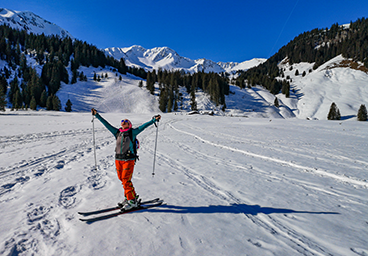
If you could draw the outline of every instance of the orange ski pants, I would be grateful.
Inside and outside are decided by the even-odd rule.
[[[131,200],[135,198],[136,194],[131,180],[132,178],[135,164],[134,160],[123,161],[119,160],[115,160],[115,162],[117,173],[119,179],[122,183],[124,190],[124,194],[127,199],[127,200]]]

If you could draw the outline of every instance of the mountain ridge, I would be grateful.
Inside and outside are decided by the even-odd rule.
[[[3,24],[15,29],[25,30],[29,32],[29,33],[40,34],[44,33],[46,35],[56,35],[62,38],[69,37],[75,39],[69,32],[57,25],[44,19],[30,11],[16,11],[5,8],[0,8],[0,25]]]
[[[235,62],[217,62],[204,58],[194,60],[181,56],[174,50],[168,47],[156,47],[148,49],[138,45],[134,45],[130,47],[115,47],[105,48],[104,50],[107,55],[118,59],[123,58],[127,66],[143,67],[146,71],[157,70],[160,68],[168,70],[182,70],[190,73],[203,72],[212,72],[219,73],[226,72],[234,75],[239,70],[245,70],[258,65],[266,61],[266,59],[260,58],[256,58],[239,63]]]

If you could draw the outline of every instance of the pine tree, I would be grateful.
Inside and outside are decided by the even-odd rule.
[[[33,96],[30,102],[30,109],[35,110],[37,109],[37,105],[35,97]]]
[[[17,76],[15,76],[15,77],[10,83],[10,89],[8,97],[9,97],[11,103],[13,104],[14,95],[15,95],[18,90],[19,92],[19,82]]]
[[[162,87],[160,91],[159,100],[159,108],[162,112],[166,112],[167,107],[168,103],[167,90],[166,91],[165,87]]]
[[[340,120],[341,118],[340,112],[336,104],[333,102],[331,105],[328,115],[328,120]]]
[[[277,97],[275,97],[274,103],[275,107],[279,108],[279,102]]]
[[[71,84],[75,84],[77,81],[77,79],[78,73],[76,69],[72,69],[72,75]]]
[[[0,111],[5,111],[5,108],[7,103],[6,99],[6,95],[4,94],[3,90],[0,90]]]
[[[148,89],[153,96],[154,92],[154,88],[155,90],[154,85],[155,81],[154,80],[154,75],[150,72],[148,72],[147,75],[146,85],[147,91]]]
[[[368,117],[367,109],[366,108],[364,104],[362,104],[359,109],[358,111],[357,118],[358,121],[367,121]]]
[[[41,95],[40,104],[41,107],[46,107],[47,99],[47,94],[45,90],[44,90]]]
[[[67,112],[71,112],[72,110],[71,105],[72,107],[72,104],[69,98],[68,101],[66,103],[65,111]]]
[[[195,86],[193,82],[191,89],[191,94],[190,92],[191,98],[191,110],[193,111],[197,111],[197,106],[195,94],[195,89],[196,91]]]
[[[53,110],[58,111],[62,110],[61,109],[61,103],[59,98],[55,95],[54,95],[52,99]]]
[[[53,110],[53,95],[51,95],[47,97],[46,108],[48,110]]]
[[[6,79],[2,74],[0,77],[0,89],[5,96],[7,92],[7,90],[8,84]]]
[[[19,90],[17,90],[13,97],[13,102],[12,100],[13,108],[14,108],[18,110],[19,109],[22,107],[22,102],[23,104],[22,100],[21,95]]]
[[[118,66],[118,70],[120,73],[125,75],[127,71],[127,66],[126,68],[125,62],[123,58],[121,58],[119,63]]]

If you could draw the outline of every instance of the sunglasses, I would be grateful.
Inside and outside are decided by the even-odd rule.
[[[129,123],[129,120],[127,119],[123,120],[122,119],[121,123]]]

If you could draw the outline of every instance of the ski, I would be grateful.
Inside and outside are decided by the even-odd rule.
[[[163,200],[162,200],[157,201],[157,202],[145,205],[141,204],[138,208],[136,208],[129,210],[125,211],[121,211],[105,215],[89,218],[80,218],[80,220],[85,222],[90,223],[114,217],[124,214],[142,210],[151,208],[155,207],[160,206],[163,204]]]
[[[99,210],[94,211],[82,212],[78,212],[78,214],[85,216],[93,215],[98,214],[99,214],[116,210],[120,210],[120,207],[118,206],[114,206],[116,207],[107,208]],[[150,204],[158,202],[160,199],[158,198],[156,198],[151,200],[140,202],[140,205],[145,204]]]

